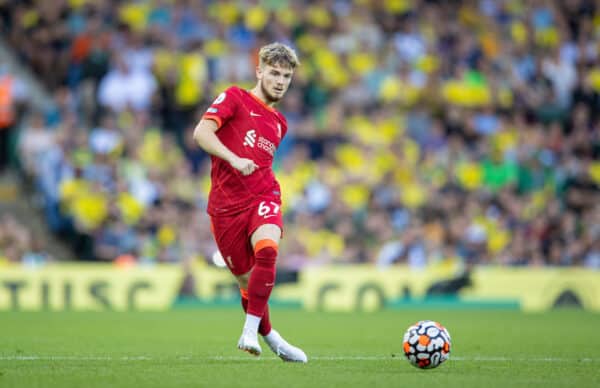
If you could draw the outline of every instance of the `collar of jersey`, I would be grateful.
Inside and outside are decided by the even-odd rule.
[[[245,91],[253,98],[268,110],[272,112],[276,112],[275,108],[271,107],[268,105],[262,100],[257,96],[255,95],[250,91]]]

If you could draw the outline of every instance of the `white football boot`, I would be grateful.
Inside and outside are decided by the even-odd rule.
[[[240,338],[237,345],[238,349],[245,351],[255,356],[260,356],[262,351],[258,341],[257,333],[252,331],[248,329],[244,329]]]
[[[294,362],[307,363],[308,359],[305,353],[300,349],[290,344],[282,338],[280,334],[276,330],[272,329],[269,335],[263,337],[263,338],[273,352],[278,356],[284,361],[290,362]]]

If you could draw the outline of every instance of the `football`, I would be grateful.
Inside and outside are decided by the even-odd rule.
[[[424,320],[416,323],[408,328],[404,334],[403,343],[403,350],[409,362],[414,366],[423,369],[431,369],[437,367],[449,358],[451,346],[451,338],[449,333],[446,328],[437,322],[429,320]]]

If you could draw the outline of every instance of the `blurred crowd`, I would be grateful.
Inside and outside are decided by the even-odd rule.
[[[209,158],[192,142],[192,129],[212,99],[229,85],[253,86],[257,49],[274,40],[296,47],[302,63],[279,110],[288,118],[289,131],[278,151],[275,167],[282,186],[286,226],[279,265],[294,269],[310,265],[369,262],[381,267],[405,262],[416,268],[432,265],[586,266],[600,269],[600,6],[590,0],[472,0],[443,2],[420,0],[332,0],[316,2],[164,0],[122,2],[105,0],[9,1],[0,2],[0,16],[5,38],[54,95],[56,110],[31,114],[21,130],[19,146],[23,170],[42,196],[48,224],[57,235],[65,236],[82,259],[113,260],[126,257],[143,262],[209,261],[215,249],[205,211],[209,180]]]
[[[45,249],[45,240],[41,235],[34,236],[30,229],[11,215],[5,214],[0,217],[0,267],[7,264],[20,262],[28,266],[35,267],[46,263],[54,259]]]

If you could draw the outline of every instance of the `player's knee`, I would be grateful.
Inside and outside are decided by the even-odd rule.
[[[256,265],[266,267],[274,267],[276,262],[277,254],[277,250],[270,247],[264,248],[257,252],[255,256],[256,261]]]
[[[268,239],[258,241],[255,247],[255,258],[257,266],[266,267],[274,267],[275,265],[278,252],[278,247],[276,241]]]

